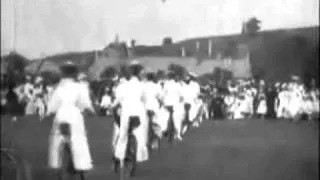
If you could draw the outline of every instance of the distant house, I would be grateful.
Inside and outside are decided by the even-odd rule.
[[[101,50],[77,53],[69,53],[57,55],[45,58],[45,63],[41,63],[41,60],[37,60],[37,62],[33,62],[30,66],[25,69],[29,72],[42,71],[56,71],[58,65],[67,60],[71,60],[80,66],[81,71],[86,72],[91,80],[100,80],[103,72],[107,67],[112,66],[116,67],[118,69],[123,64],[129,63],[130,61],[135,60],[139,61],[147,67],[156,70],[167,70],[170,64],[179,64],[187,69],[200,75],[210,73],[217,67],[231,71],[235,77],[250,77],[251,75],[250,55],[248,47],[242,44],[234,44],[231,46],[224,42],[218,42],[210,44],[211,52],[202,45],[199,52],[195,52],[192,50],[193,46],[191,45],[185,47],[185,57],[182,57],[181,49],[182,45],[180,44],[173,44],[161,46],[138,46],[127,48],[120,44],[112,44]]]
[[[97,54],[95,60],[88,70],[89,76],[93,79],[100,79],[100,76],[105,69],[109,66],[114,66],[119,67],[119,65],[123,63],[127,63],[133,60],[138,61],[146,67],[155,70],[153,71],[162,70],[167,71],[169,64],[178,64],[184,67],[188,70],[196,73],[200,75],[207,73],[211,73],[213,69],[218,67],[224,69],[228,70],[232,72],[234,77],[244,78],[247,77],[251,77],[250,53],[246,45],[238,45],[235,49],[232,56],[227,57],[223,57],[223,50],[220,54],[215,51],[216,57],[203,57],[200,63],[197,56],[191,57],[179,57],[179,52],[175,49],[176,47],[172,46],[162,49],[159,47],[145,47],[141,46],[134,49],[135,55],[127,58],[128,59],[122,58],[122,59],[117,56],[117,50],[111,48],[107,48],[103,50],[105,51],[95,53]],[[169,52],[169,55],[164,53]],[[129,52],[128,54],[134,54]]]
[[[234,54],[233,57],[224,57],[218,54],[215,58],[203,58],[200,63],[197,57],[160,57],[152,56],[136,57],[129,60],[135,60],[140,62],[147,67],[156,70],[166,70],[170,64],[178,64],[185,67],[188,70],[196,73],[200,75],[212,72],[214,68],[220,67],[219,68],[228,70],[232,72],[234,77],[242,78],[251,77],[252,75],[251,71],[250,58],[250,54],[249,50],[246,45],[238,45]]]

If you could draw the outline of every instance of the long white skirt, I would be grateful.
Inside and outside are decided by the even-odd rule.
[[[35,109],[36,109],[40,119],[40,121],[44,118],[45,114],[45,112],[46,108],[45,110],[45,104],[44,100],[43,100],[39,98],[40,99],[36,99],[35,103],[34,106],[35,104]]]
[[[184,109],[184,105],[183,103],[179,103],[173,106],[174,110],[173,115],[173,122],[178,135],[179,137],[181,133],[182,121],[183,123],[185,113]],[[167,132],[169,117],[169,111],[163,106],[159,109],[157,117],[155,120],[156,123],[159,127],[159,131],[160,136],[158,137],[162,137],[163,134],[166,130]]]
[[[267,107],[266,100],[260,100],[259,104],[258,102],[257,114],[264,115],[267,113]]]
[[[302,105],[303,111],[302,109],[303,113],[304,113],[308,115],[311,115],[314,111],[313,106],[313,102],[310,100],[304,100]]]
[[[25,109],[25,114],[28,115],[32,115],[36,113],[36,108],[35,101],[33,100],[31,100],[26,104]]]
[[[65,141],[60,131],[59,127],[60,123],[66,122],[70,124],[71,136],[70,146],[71,148],[72,157],[75,169],[85,171],[89,170],[93,168],[91,155],[89,149],[89,147],[84,124],[84,120],[82,115],[80,111],[75,107],[73,108],[65,108],[58,111],[55,117],[50,137],[49,138],[49,167],[56,169],[61,167],[62,159],[61,160],[62,154],[61,144]]]
[[[190,115],[189,118],[190,122],[194,122],[198,119],[196,119],[198,116],[201,105],[201,102],[199,101],[195,101],[197,102],[193,102],[191,105],[190,111]]]
[[[163,134],[167,129],[169,117],[169,112],[165,109],[166,108],[162,106],[159,110],[157,114],[157,117],[155,118],[155,122],[158,126],[159,127],[159,131],[156,133],[160,136],[158,137],[162,137]]]
[[[288,108],[289,118],[293,118],[302,113],[302,102],[303,104],[302,100],[296,97],[293,97],[293,99],[292,97]]]
[[[276,113],[277,113],[277,118],[289,118],[289,116],[287,112],[288,112],[289,106],[289,101],[288,99],[284,97],[281,97],[277,100],[279,101]]]
[[[149,126],[147,117],[146,116],[146,111],[142,109],[140,110],[136,110],[137,114],[132,114],[130,109],[127,112],[126,108],[123,108],[121,114],[120,126],[119,130],[119,134],[115,147],[115,157],[121,160],[124,160],[126,152],[128,140],[129,116],[139,116],[140,120],[140,124],[133,132],[136,138],[137,142],[137,152],[136,156],[137,158],[137,162],[141,162],[146,161],[149,159],[149,154],[147,146],[148,140],[148,130]]]

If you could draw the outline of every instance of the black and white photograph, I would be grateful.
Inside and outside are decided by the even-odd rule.
[[[0,110],[1,132],[1,180],[319,180],[319,94],[319,0],[1,0],[1,106]]]

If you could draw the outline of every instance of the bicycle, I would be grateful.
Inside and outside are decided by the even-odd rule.
[[[167,131],[165,132],[165,136],[167,136],[169,144],[172,144],[174,138],[175,132],[176,134],[173,120],[173,106],[166,106],[166,108],[169,112],[169,118],[168,122]]]
[[[157,146],[158,150],[160,146],[160,138],[156,135],[155,130],[155,129],[160,128],[157,124],[153,122],[153,117],[155,116],[155,112],[151,110],[147,110],[147,115],[149,122],[149,127],[148,131],[149,129],[148,136],[148,146],[149,152],[152,152],[153,146],[153,145]]]
[[[72,157],[71,146],[70,148],[71,134],[70,125],[67,123],[61,123],[59,127],[60,129],[60,131],[64,139],[64,141],[61,145],[62,155],[62,164],[61,168],[59,172],[59,180],[64,180],[65,178],[63,177],[67,176],[70,177],[75,178],[78,173],[79,175],[81,180],[85,180],[85,178],[83,172],[79,172],[75,170],[73,163]]]
[[[182,137],[186,132],[186,131],[190,129],[191,124],[189,116],[190,112],[191,105],[189,103],[185,103],[184,106],[185,116],[183,121],[182,124],[181,131],[182,129],[181,134]]]
[[[120,168],[120,179],[129,178],[133,177],[135,175],[137,163],[136,159],[137,145],[137,141],[135,135],[133,134],[133,130],[137,128],[140,124],[140,121],[138,116],[130,116],[129,119],[128,137],[128,141],[126,151],[124,162],[124,166]],[[120,165],[120,160],[114,157],[113,158],[114,168],[114,172],[117,173]],[[114,112],[115,120],[116,124],[120,127],[120,118],[118,114],[118,109],[116,108],[115,107]]]

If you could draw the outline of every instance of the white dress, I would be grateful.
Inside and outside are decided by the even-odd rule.
[[[25,109],[25,113],[26,115],[30,115],[35,113],[34,100],[35,97],[34,94],[35,89],[33,85],[29,83],[26,83],[23,88],[24,97],[26,104]]]
[[[148,138],[148,130],[149,126],[146,115],[146,110],[143,102],[144,94],[143,84],[137,78],[133,77],[129,81],[121,83],[116,90],[116,101],[120,102],[121,106],[120,123],[120,127],[118,132],[119,134],[117,140],[115,143],[114,154],[116,158],[122,160],[125,158],[125,154],[127,146],[128,140],[129,116],[138,116],[140,120],[140,124],[133,132],[136,138],[137,142],[137,152],[136,156],[138,162],[142,162],[148,160],[149,158],[148,150],[147,146]]]
[[[153,131],[155,132],[158,137],[161,137],[161,124],[159,116],[160,110],[160,105],[159,101],[162,96],[162,89],[160,85],[156,83],[148,81],[146,82],[144,82],[144,86],[145,102],[145,109],[153,111],[155,113],[153,119],[152,118],[152,123],[156,124],[158,126],[151,126],[149,127],[153,127]]]
[[[267,113],[267,106],[266,99],[265,95],[261,95],[260,98],[257,109],[257,114],[264,115]]]
[[[181,129],[185,114],[184,106],[184,102],[182,101],[183,95],[182,86],[180,83],[176,82],[173,80],[169,80],[164,83],[164,105],[167,106],[173,106],[173,121],[177,134],[178,137],[180,138],[181,133],[182,129]],[[161,111],[163,112],[161,113],[164,117],[169,117],[169,112],[163,107]],[[163,124],[168,124],[168,119],[163,119],[160,116],[161,120],[159,121],[163,121]],[[164,126],[167,128],[167,125]]]
[[[288,118],[288,113],[286,112],[288,112],[290,96],[289,97],[289,92],[285,90],[286,91],[283,91],[279,92],[278,97],[278,104],[276,114],[277,112],[277,118]]]
[[[290,94],[289,109],[288,107],[289,118],[293,118],[299,115],[300,113],[301,115],[302,109],[302,105],[303,103],[302,96],[299,92],[295,91],[292,91]]]
[[[89,90],[79,83],[75,82],[74,80],[65,78],[60,81],[49,100],[48,105],[48,109],[47,114],[55,114],[52,127],[51,134],[49,140],[49,167],[54,168],[61,168],[61,150],[60,145],[65,141],[59,129],[59,125],[62,123],[69,123],[71,132],[71,140],[70,142],[73,162],[76,170],[89,170],[93,168],[92,161],[87,140],[86,132],[82,110],[87,109],[93,110],[91,101],[89,95]]]
[[[198,97],[200,93],[200,88],[199,84],[193,81],[192,80],[189,84],[185,83],[182,84],[182,91],[184,102],[184,103],[188,103],[191,105],[189,113],[189,121],[192,122],[196,122],[196,118],[198,114],[200,109],[200,105],[198,99]]]

